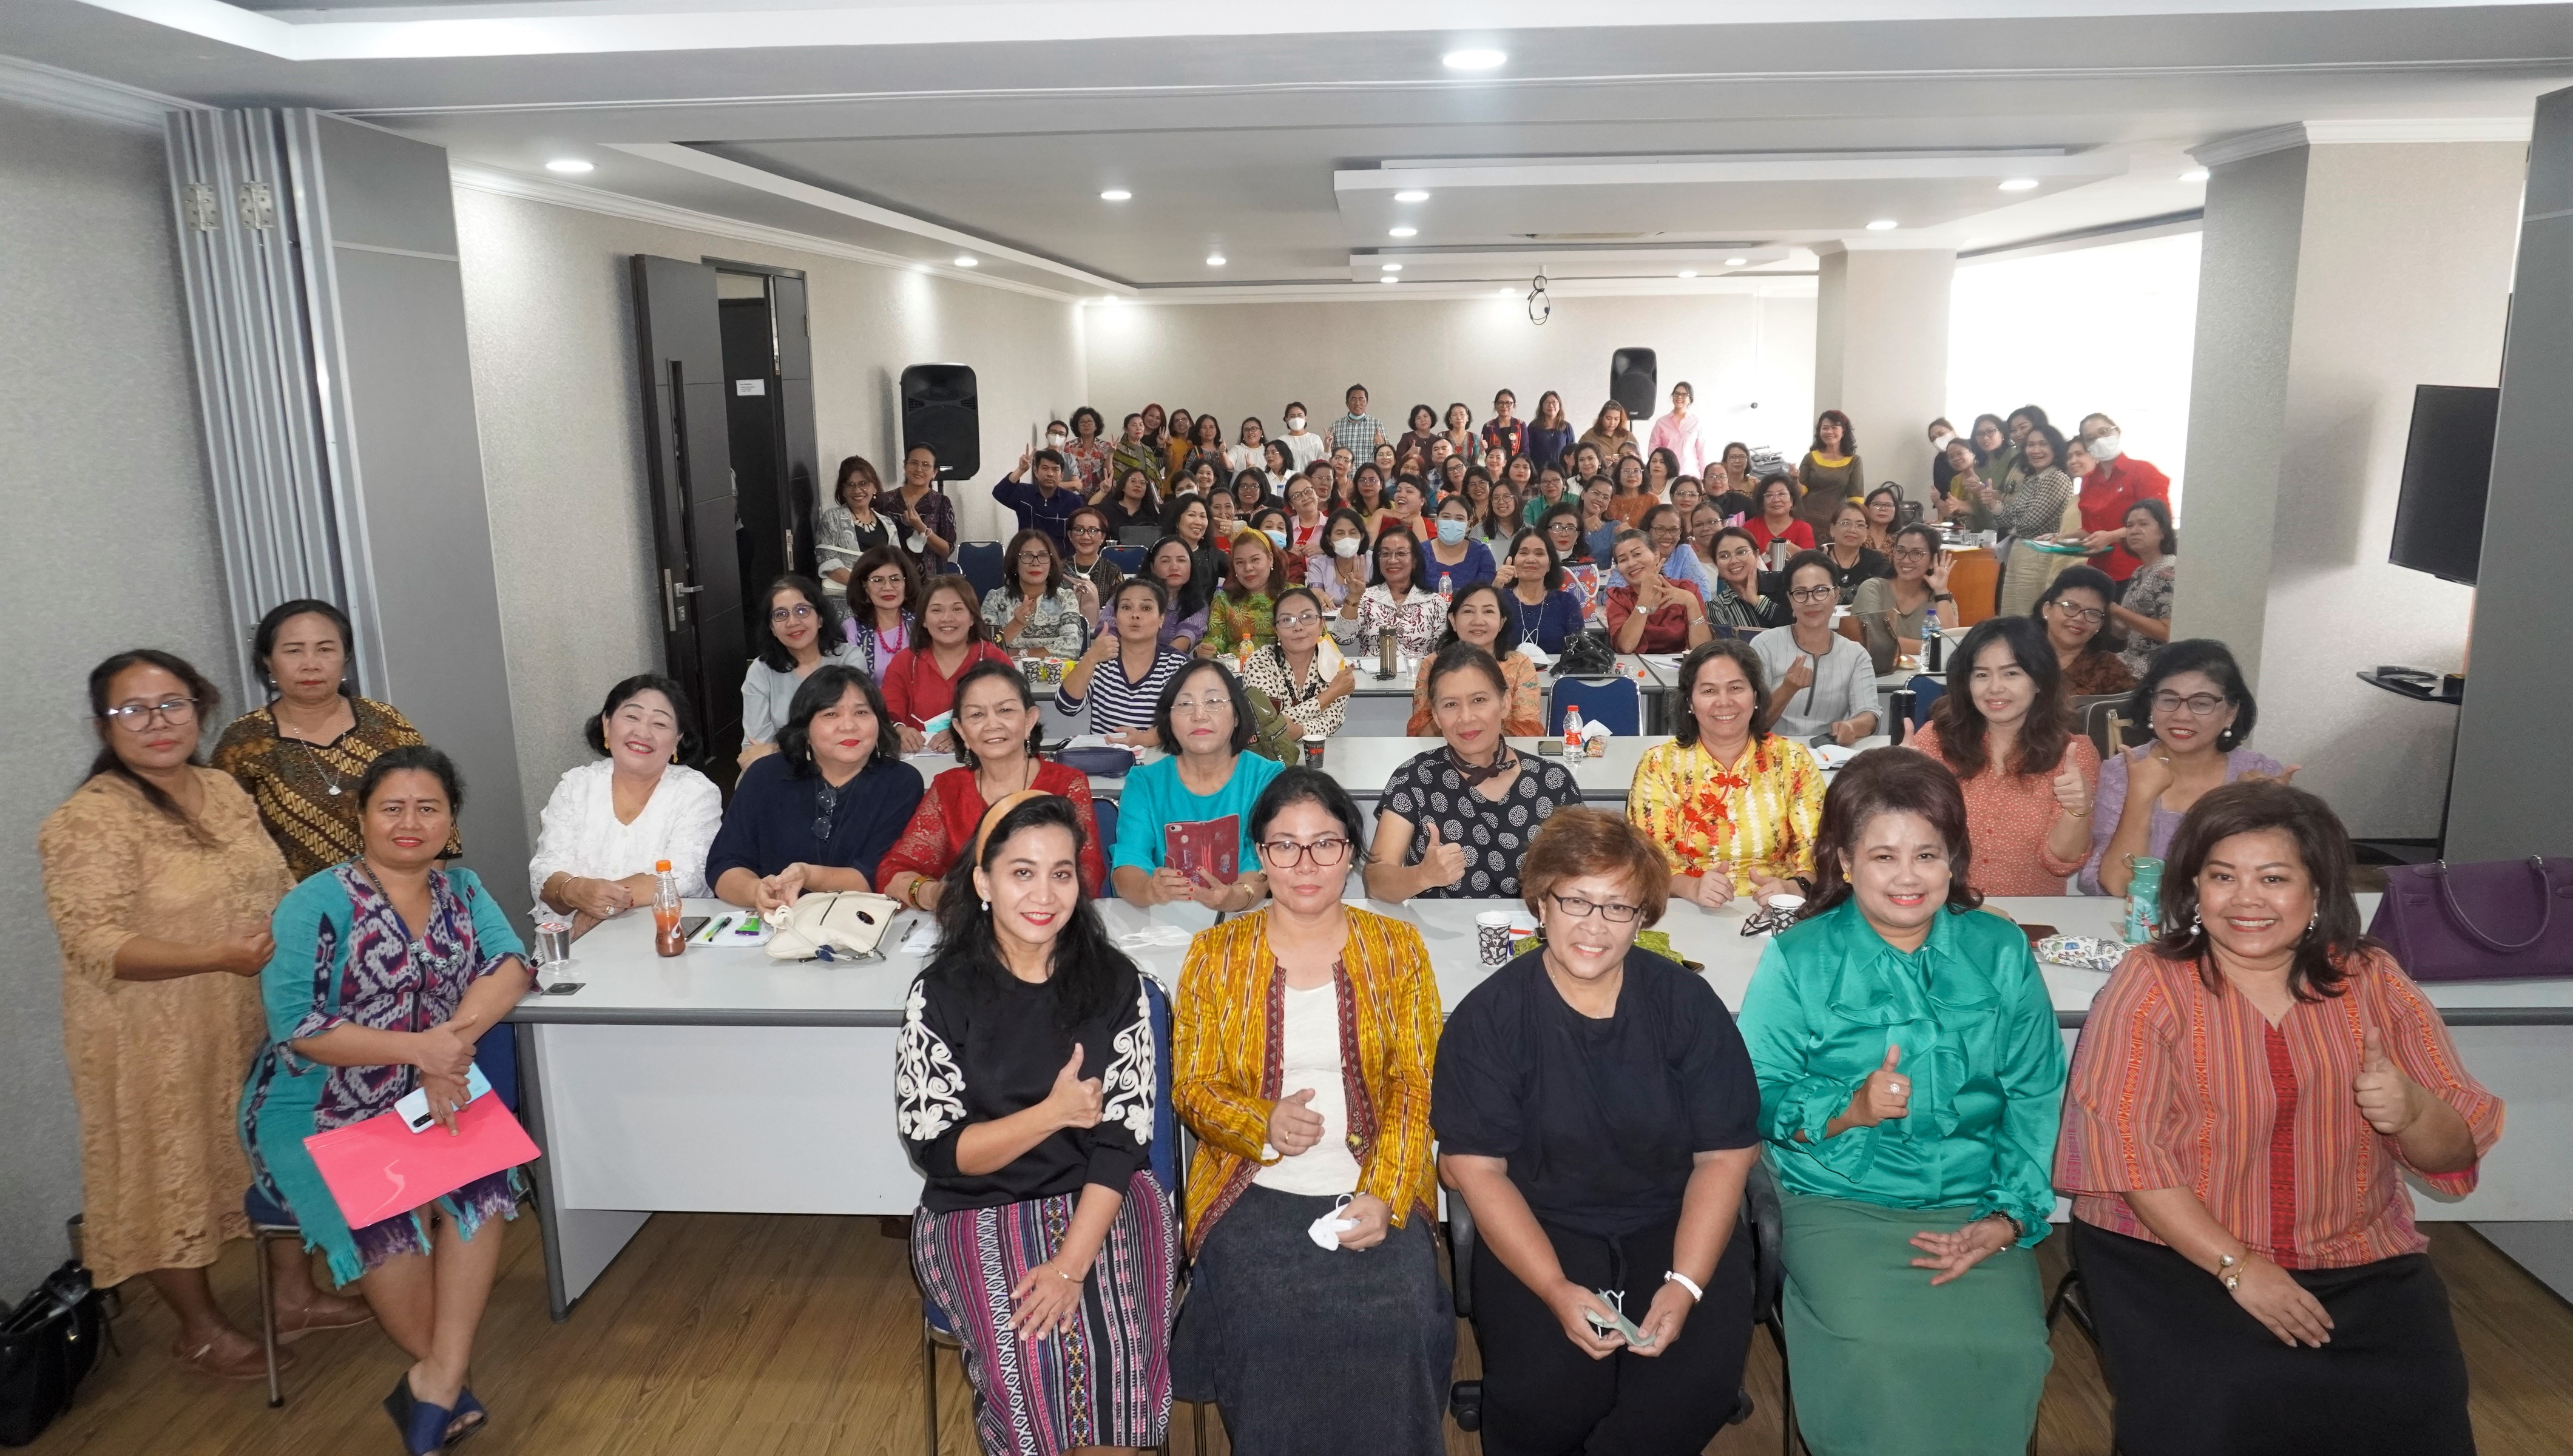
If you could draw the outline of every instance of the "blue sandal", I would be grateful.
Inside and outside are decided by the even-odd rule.
[[[448,1425],[453,1416],[450,1410],[418,1399],[412,1390],[406,1370],[382,1405],[401,1432],[409,1456],[428,1456],[440,1451],[446,1443]]]
[[[458,1446],[487,1423],[487,1410],[467,1387],[463,1387],[450,1414],[445,1444],[448,1449]]]

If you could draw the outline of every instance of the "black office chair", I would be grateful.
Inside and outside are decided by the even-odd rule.
[[[1785,1356],[1784,1340],[1773,1316],[1783,1282],[1781,1211],[1775,1184],[1764,1162],[1753,1162],[1734,1236],[1748,1240],[1752,1267],[1754,1313],[1777,1340],[1783,1373]],[[1446,1198],[1453,1298],[1456,1314],[1470,1320],[1474,1315],[1471,1269],[1478,1234],[1468,1205],[1462,1195],[1450,1189]],[[1452,1382],[1448,1412],[1462,1431],[1478,1432],[1482,1422],[1482,1380],[1477,1379]],[[1746,1422],[1756,1407],[1748,1388],[1738,1388],[1736,1405],[1727,1418],[1728,1425]],[[1792,1431],[1792,1405],[1786,1414]]]

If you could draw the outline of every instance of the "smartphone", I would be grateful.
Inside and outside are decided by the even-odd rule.
[[[704,916],[682,917],[679,927],[679,936],[683,942],[693,938],[710,923],[710,917]]]
[[[426,1089],[416,1089],[397,1101],[396,1108],[411,1131],[418,1133],[434,1124],[434,1119],[430,1112]],[[490,1092],[490,1085],[478,1066],[469,1064],[466,1085],[466,1101],[470,1102]]]
[[[563,996],[572,994],[584,989],[586,983],[559,980],[547,985],[542,985],[537,988],[538,994],[549,996]]]

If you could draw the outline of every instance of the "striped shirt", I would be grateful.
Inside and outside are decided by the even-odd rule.
[[[1102,734],[1135,729],[1153,729],[1157,704],[1164,685],[1190,660],[1187,655],[1164,648],[1157,651],[1153,663],[1141,681],[1128,678],[1122,651],[1094,669],[1085,698],[1071,695],[1069,672],[1057,693],[1054,706],[1067,713],[1079,713],[1087,701],[1091,731]]]
[[[2350,1086],[2362,1066],[2365,1033],[2375,1028],[2396,1068],[2462,1115],[2480,1158],[2501,1134],[2504,1105],[2464,1070],[2437,1012],[2383,950],[2350,957],[2341,996],[2296,1004],[2275,1028],[2228,982],[2209,989],[2194,966],[2140,949],[2129,954],[2091,1010],[2076,1053],[2056,1159],[2056,1186],[2075,1196],[2074,1216],[2099,1227],[2159,1243],[2122,1194],[2129,1190],[2187,1188],[2233,1236],[2284,1268],[2336,1268],[2373,1262],[2426,1249],[2401,1172],[2409,1170],[2442,1195],[2464,1195],[2476,1187],[2477,1168],[2432,1174],[2410,1164],[2396,1139],[2377,1134],[2359,1112]]]

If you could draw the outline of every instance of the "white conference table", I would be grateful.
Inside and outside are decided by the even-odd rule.
[[[668,961],[651,953],[649,918],[630,912],[577,942],[566,978],[585,984],[571,996],[530,995],[513,1013],[520,1055],[522,1115],[543,1154],[533,1166],[552,1310],[561,1319],[654,1210],[905,1215],[915,1208],[921,1183],[892,1127],[894,1043],[909,985],[924,958],[898,949],[917,912],[904,912],[881,962],[782,964],[753,949],[696,948]],[[2509,1103],[2508,1133],[2485,1164],[2479,1190],[2460,1200],[2414,1191],[2423,1218],[2504,1221],[2573,1218],[2573,1096],[2562,1069],[2573,1056],[2573,980],[2438,985],[2430,988],[2471,1070]],[[1678,954],[1699,964],[1727,1006],[1738,1008],[1766,941],[1740,936],[1743,908],[1711,912],[1675,902],[1662,924]],[[1366,907],[1419,925],[1449,1009],[1489,973],[1475,962],[1472,917],[1482,909],[1513,908],[1525,927],[1534,922],[1515,902],[1422,901]],[[1196,906],[1140,907],[1109,900],[1100,909],[1121,941],[1146,932],[1162,941],[1127,949],[1165,988],[1175,988],[1189,935],[1214,919]],[[2075,933],[2114,934],[2122,902],[2094,897],[1998,900],[2013,917]],[[2060,1024],[2072,1038],[2107,977],[2075,968],[2044,968]],[[690,902],[690,913],[721,913],[716,902]]]

